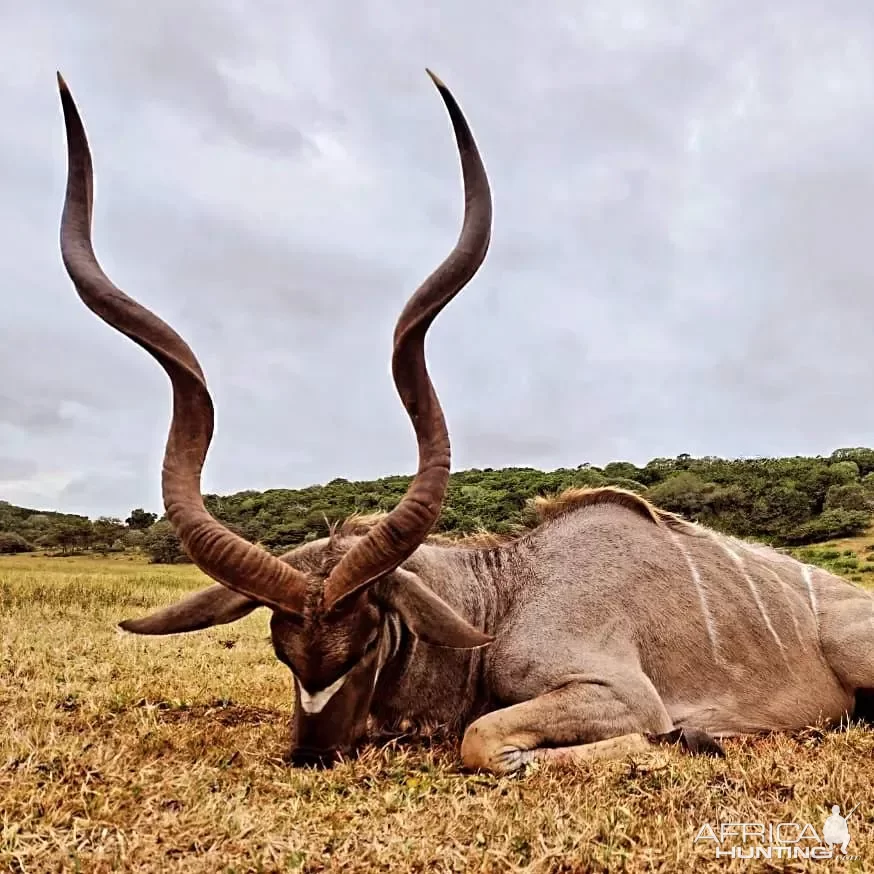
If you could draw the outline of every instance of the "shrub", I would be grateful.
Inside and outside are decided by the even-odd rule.
[[[860,534],[866,530],[870,522],[870,513],[866,511],[838,509],[825,510],[821,515],[793,528],[780,538],[784,543],[793,544],[800,544],[825,541]]]
[[[18,534],[11,532],[0,532],[0,554],[16,554],[35,551],[35,546],[30,543]]]
[[[823,549],[817,551],[819,558],[823,560],[828,561],[833,560],[839,558],[841,553],[839,551],[831,549]]]
[[[183,549],[180,541],[169,522],[162,521],[154,524],[147,530],[143,547],[149,558],[151,563],[159,564],[190,563],[190,559]]]
[[[824,503],[824,509],[866,510],[869,506],[869,500],[864,487],[858,481],[844,484],[832,485],[827,491]]]

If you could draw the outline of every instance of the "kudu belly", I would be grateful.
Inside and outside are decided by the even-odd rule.
[[[717,662],[699,664],[697,668],[678,673],[672,665],[655,672],[653,680],[674,723],[700,728],[715,736],[723,736],[798,729],[817,724],[837,722],[854,710],[855,694],[843,687],[817,648],[787,648],[779,656],[738,658],[735,662],[729,653]]]

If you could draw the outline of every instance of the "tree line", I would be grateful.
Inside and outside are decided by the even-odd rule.
[[[798,546],[861,533],[871,525],[874,508],[874,450],[862,447],[838,449],[829,456],[729,460],[713,457],[655,458],[642,467],[619,460],[600,468],[587,464],[545,472],[532,468],[475,469],[453,472],[436,532],[459,535],[481,530],[504,534],[520,530],[532,522],[531,497],[556,493],[568,487],[614,485],[635,491],[662,508],[736,536],[755,538],[779,546]],[[227,496],[205,495],[206,506],[217,518],[244,537],[278,553],[327,534],[330,524],[351,514],[387,511],[394,507],[410,483],[410,476],[392,476],[370,481],[351,481],[340,478],[308,488],[242,492]],[[187,560],[166,518],[137,507],[126,519],[98,518],[20,508],[0,500],[0,552],[24,552],[38,549],[61,555],[73,552],[144,550],[154,562],[168,563]]]

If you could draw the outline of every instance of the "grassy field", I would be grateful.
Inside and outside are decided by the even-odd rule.
[[[864,534],[854,537],[835,540],[813,546],[791,549],[792,554],[804,561],[819,565],[852,581],[869,587],[874,587],[874,528]]]
[[[874,732],[858,727],[728,743],[726,760],[694,760],[663,749],[623,762],[582,766],[569,773],[540,768],[517,778],[466,775],[459,771],[456,745],[373,748],[328,772],[293,769],[284,764],[292,693],[289,673],[273,659],[263,610],[234,625],[174,638],[141,638],[117,633],[115,624],[205,583],[193,567],[155,567],[133,559],[23,557],[0,558],[0,870],[14,872],[491,871],[650,871],[823,870],[874,871]],[[859,805],[850,822],[854,861],[750,862],[715,858],[713,842],[692,843],[702,824],[723,822],[811,822],[819,832],[833,802],[846,809]],[[866,540],[836,550],[854,549],[864,561]]]

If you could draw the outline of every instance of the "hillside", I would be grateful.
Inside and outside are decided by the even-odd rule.
[[[655,458],[642,468],[621,460],[599,468],[588,465],[545,472],[531,468],[473,469],[453,473],[436,531],[455,535],[482,529],[507,534],[530,520],[529,500],[539,494],[554,493],[570,486],[618,485],[641,493],[658,506],[726,532],[786,546],[801,546],[862,534],[871,526],[874,509],[874,450],[866,448],[838,449],[829,456],[728,460],[712,457]],[[355,513],[391,510],[409,484],[409,476],[393,476],[371,481],[352,482],[344,479],[302,489],[272,489],[264,492],[248,491],[226,496],[206,495],[206,505],[221,520],[250,539],[278,552],[325,534],[329,523]],[[166,522],[138,507],[125,521],[102,517],[93,521],[76,515],[30,510],[0,501],[0,551],[18,551],[37,547],[64,552],[86,550],[106,551],[145,546],[156,562],[179,560],[178,542]]]

